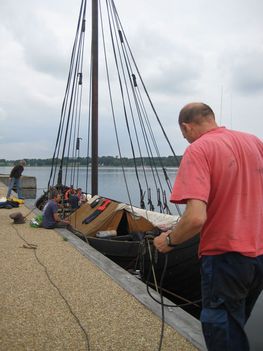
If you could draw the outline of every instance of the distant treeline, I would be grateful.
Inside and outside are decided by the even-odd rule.
[[[134,158],[122,158],[111,156],[101,156],[98,161],[100,166],[117,167],[125,166],[124,167],[135,167],[135,163],[138,168],[143,164],[146,166],[154,166],[158,167],[162,166],[167,167],[176,167],[181,160],[182,156],[177,156],[177,158],[170,156],[158,158],[157,157],[151,158],[146,157],[142,159],[140,158],[132,159]],[[64,158],[64,165],[71,165],[86,166],[91,163],[91,158],[81,157],[76,159],[68,158]],[[25,159],[27,166],[52,166],[52,159]],[[0,166],[12,166],[18,163],[20,160],[10,160],[0,159]],[[55,163],[60,162],[58,159]]]

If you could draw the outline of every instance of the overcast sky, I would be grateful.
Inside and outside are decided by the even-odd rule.
[[[262,119],[263,109],[263,0],[257,0],[168,0],[164,1],[150,0],[114,0],[136,60],[160,117],[177,154],[182,154],[187,145],[181,136],[177,124],[178,112],[187,103],[193,101],[202,101],[207,103],[214,109],[219,124],[232,128],[253,133],[262,139],[263,135]],[[75,0],[0,0],[0,158],[10,159],[29,158],[45,158],[52,157],[66,82],[70,57],[76,26],[80,2]],[[110,131],[105,129],[105,144],[100,146],[100,155],[117,155]]]

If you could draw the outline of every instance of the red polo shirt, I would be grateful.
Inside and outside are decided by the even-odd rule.
[[[182,160],[171,195],[171,202],[186,203],[188,199],[198,199],[207,203],[207,220],[201,232],[199,251],[199,255],[215,255],[231,251],[239,252],[244,255],[253,257],[263,254],[263,144],[261,140],[251,134],[228,130],[223,127],[218,127],[204,134],[187,148]]]

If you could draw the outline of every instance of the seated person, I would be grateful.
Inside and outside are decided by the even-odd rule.
[[[78,197],[79,200],[81,200],[82,190],[81,188],[77,188],[76,193]]]
[[[69,199],[70,195],[74,195],[75,194],[75,190],[72,184],[69,189],[68,187],[68,189],[65,193],[64,198],[67,202]]]
[[[62,220],[58,214],[58,210],[59,204],[61,200],[61,196],[57,190],[55,189],[51,189],[49,199],[45,206],[43,210],[43,217],[42,226],[47,229],[60,228],[66,227],[71,223],[67,220]]]
[[[71,209],[75,209],[79,208],[79,198],[76,191],[73,192],[75,193],[70,193],[68,201],[70,205]]]

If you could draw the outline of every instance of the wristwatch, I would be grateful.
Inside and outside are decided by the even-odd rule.
[[[175,247],[176,245],[177,244],[172,244],[170,236],[171,233],[167,235],[166,238],[167,245],[170,247]]]

